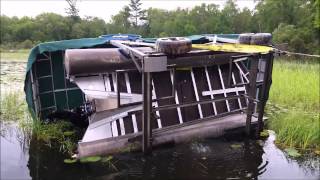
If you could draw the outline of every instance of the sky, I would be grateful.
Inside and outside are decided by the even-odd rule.
[[[29,16],[34,17],[44,12],[52,12],[63,15],[66,15],[65,10],[68,6],[67,2],[64,0],[1,0],[1,15],[14,16],[20,17],[25,16]],[[122,8],[124,6],[129,4],[129,0],[81,0],[77,3],[79,10],[79,15],[82,17],[89,16],[93,16],[101,18],[107,21],[109,21],[113,15],[117,14]],[[173,10],[179,7],[182,8],[191,8],[197,5],[201,5],[203,3],[209,4],[212,3],[219,5],[221,7],[224,5],[226,0],[165,0],[161,1],[157,0],[141,0],[142,4],[142,8],[146,9],[151,7],[169,10]],[[237,0],[236,2],[239,8],[243,8],[246,7],[250,9],[254,9],[255,3],[251,0]]]

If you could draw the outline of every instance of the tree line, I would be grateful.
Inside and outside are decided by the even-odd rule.
[[[269,32],[273,34],[273,43],[288,43],[288,50],[306,53],[312,53],[319,54],[320,24],[320,17],[319,12],[320,0],[259,0],[256,6],[253,10],[246,8],[240,9],[236,4],[234,0],[228,0],[223,8],[219,8],[219,6],[214,4],[204,4],[188,9],[178,9],[170,11],[156,8],[142,9],[140,0],[132,0],[128,6],[124,6],[120,12],[112,17],[109,23],[98,17],[89,17],[80,18],[77,13],[76,0],[67,0],[70,6],[68,9],[68,17],[53,13],[43,13],[35,17],[24,17],[20,18],[1,15],[1,44],[2,48],[29,48],[36,44],[41,42],[80,38],[95,37],[105,34],[128,33],[140,34],[144,37],[189,36],[187,35],[202,34],[239,33],[250,32]]]

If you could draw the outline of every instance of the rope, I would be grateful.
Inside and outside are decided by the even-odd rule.
[[[309,57],[313,57],[320,58],[320,55],[314,55],[310,54],[300,53],[293,52],[285,51],[277,49],[276,49],[280,54],[293,55],[305,56]]]

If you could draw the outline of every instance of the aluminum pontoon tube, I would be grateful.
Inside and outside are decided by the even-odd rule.
[[[119,48],[107,48],[109,49],[102,48],[97,49],[69,49],[65,51],[65,65],[66,71],[68,75],[77,75],[92,74],[103,73],[117,70],[122,69],[126,69],[135,67],[133,62],[125,57],[120,53]],[[152,51],[152,48],[146,47],[140,47],[135,49],[137,49],[143,52]]]

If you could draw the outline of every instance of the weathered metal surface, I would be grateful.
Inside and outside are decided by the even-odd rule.
[[[246,123],[246,132],[249,136],[251,128],[250,130],[251,125],[252,115],[254,112],[254,101],[256,94],[257,89],[256,84],[257,75],[258,71],[258,64],[259,62],[257,58],[251,57],[252,58],[250,66],[249,77],[250,80],[248,86],[249,86],[248,93],[248,105]]]
[[[71,75],[92,74],[103,73],[120,69],[126,69],[131,68],[133,64],[131,60],[125,57],[119,52],[119,48],[101,48],[99,49],[74,49],[66,50],[65,55],[65,66],[67,74]],[[152,49],[147,47],[137,48],[140,51],[149,51]]]
[[[259,107],[258,120],[257,134],[263,130],[264,123],[263,120],[264,113],[267,100],[268,100],[270,87],[271,87],[272,79],[273,60],[273,55],[271,54],[269,54],[264,56],[266,64],[265,67],[265,69],[263,77],[263,82],[261,90],[261,94]]]
[[[177,124],[177,125],[155,130],[153,132],[153,141],[152,146],[155,146],[167,143],[179,143],[189,141],[195,138],[217,137],[222,135],[228,130],[245,126],[246,120],[246,115],[237,113],[237,114],[230,115],[218,118],[203,119],[196,121],[183,124]],[[122,152],[127,149],[128,150],[138,150],[142,148],[140,138],[143,133],[137,133],[111,138],[101,139],[96,141],[88,142],[80,142],[78,149],[79,153],[78,156],[81,157],[96,155],[102,155],[108,153],[113,153]],[[253,117],[252,121],[253,123],[257,121],[257,119]]]
[[[142,75],[142,84],[143,102],[142,121],[142,133],[143,131],[142,140],[142,151],[146,154],[150,152],[151,150],[152,143],[151,141],[152,135],[151,120],[153,119],[152,106],[152,90],[151,73],[149,72],[144,72]]]
[[[107,49],[74,49],[66,50],[65,57],[65,66],[66,72],[68,76],[79,75],[86,75],[103,73],[116,71],[116,70],[137,68],[136,67],[135,63],[141,64],[141,60],[137,59],[133,60],[129,57],[124,56],[119,52],[119,48],[111,48]],[[226,53],[207,51],[199,51],[195,50],[188,53],[184,55],[177,57],[168,57],[167,61],[167,65],[173,65],[177,67],[186,67],[190,66],[195,67],[200,67],[213,65],[220,64],[225,64],[231,56],[238,55],[240,53]],[[152,48],[146,47],[141,47],[139,48],[132,48],[139,51],[144,52],[152,52]]]

